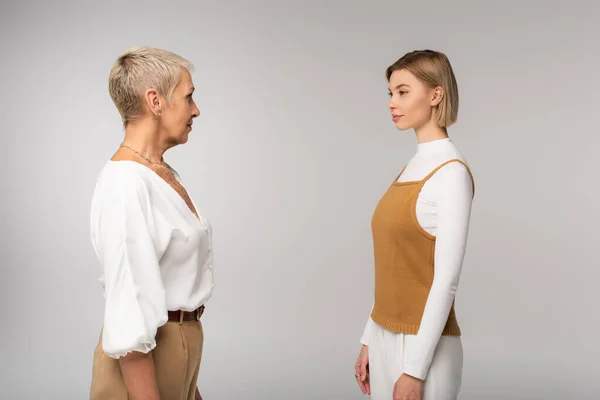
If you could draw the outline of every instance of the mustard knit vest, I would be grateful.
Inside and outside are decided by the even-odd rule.
[[[420,181],[396,182],[403,170],[381,199],[376,208],[371,223],[374,248],[375,280],[375,300],[371,318],[382,327],[395,332],[413,334],[418,333],[428,295],[433,283],[434,273],[434,255],[436,238],[424,230],[418,222],[416,214],[416,205],[419,194],[424,184],[441,168],[450,162],[460,162],[471,172],[466,164],[459,160],[453,159],[442,164]],[[460,336],[461,332],[455,314],[453,303],[442,335]]]

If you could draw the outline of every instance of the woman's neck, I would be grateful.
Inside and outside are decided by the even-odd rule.
[[[448,136],[446,128],[439,127],[435,121],[431,120],[425,124],[415,129],[417,140],[419,144],[431,142],[436,140],[449,138]]]
[[[167,148],[159,139],[159,136],[155,124],[149,123],[145,121],[138,121],[134,122],[131,122],[126,126],[124,139],[122,143],[125,147],[128,147],[146,159],[153,163],[161,163],[163,159],[163,155]]]

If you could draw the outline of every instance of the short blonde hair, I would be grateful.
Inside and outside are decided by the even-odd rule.
[[[439,86],[443,88],[444,93],[443,97],[436,110],[436,119],[439,126],[445,128],[456,122],[458,114],[459,98],[457,83],[450,63],[446,55],[440,52],[429,50],[417,50],[406,54],[385,70],[388,83],[392,74],[396,70],[406,69],[427,85],[433,88]]]
[[[109,92],[112,99],[121,116],[124,125],[131,121],[143,115],[145,105],[143,97],[146,90],[153,88],[170,102],[174,90],[180,79],[181,68],[185,68],[191,73],[193,69],[193,64],[187,60],[176,54],[165,50],[143,46],[131,49],[121,54],[111,69],[109,77]]]

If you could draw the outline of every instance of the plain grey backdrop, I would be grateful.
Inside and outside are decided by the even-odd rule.
[[[2,133],[1,262],[0,399],[85,399],[88,395],[92,356],[102,322],[103,298],[97,279],[101,271],[89,241],[89,206],[97,174],[122,140],[122,126],[106,89],[109,70],[121,51],[142,44],[175,51],[195,63],[196,100],[202,113],[186,145],[167,152],[166,159],[180,172],[189,191],[213,223],[217,287],[204,315],[205,347],[199,384],[205,399],[362,399],[353,375],[360,337],[372,303],[373,271],[370,220],[377,201],[417,147],[413,132],[397,132],[389,115],[385,68],[409,50],[429,48],[445,52],[453,64],[460,90],[459,120],[448,133],[470,162],[477,184],[469,242],[455,307],[463,330],[465,358],[462,399],[600,399],[600,346],[598,228],[600,224],[599,153],[599,6],[597,2],[493,1],[259,1],[95,2],[3,2],[0,10],[1,58],[0,128]]]

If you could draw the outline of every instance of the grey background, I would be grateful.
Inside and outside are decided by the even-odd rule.
[[[89,205],[97,173],[123,138],[119,118],[106,89],[111,64],[124,49],[145,44],[177,52],[195,63],[196,100],[202,113],[187,144],[167,153],[167,160],[179,170],[190,192],[213,223],[217,286],[204,318],[205,348],[199,384],[206,399],[361,399],[352,374],[361,334],[371,306],[373,281],[370,218],[379,197],[417,148],[413,132],[397,132],[389,116],[385,68],[408,50],[430,48],[444,51],[453,63],[461,95],[459,120],[449,134],[469,160],[478,183],[469,242],[456,304],[464,335],[465,361],[462,399],[591,399],[600,397],[597,292],[600,265],[596,249],[600,221],[598,177],[599,34],[597,2],[489,1],[419,2],[397,1],[259,1],[139,2],[3,2],[0,10],[1,58],[0,124],[2,133],[1,268],[0,398],[5,399],[85,399],[88,393],[92,355],[101,324],[104,301],[97,280],[100,270],[89,241]]]

